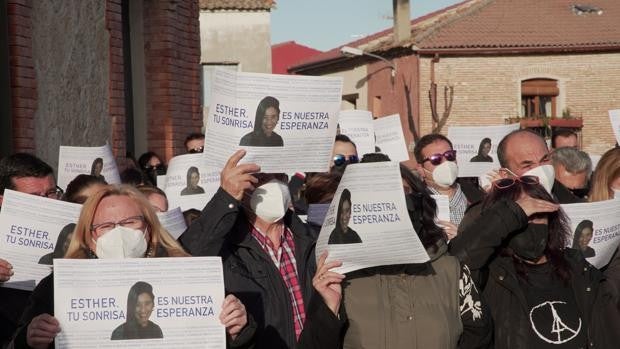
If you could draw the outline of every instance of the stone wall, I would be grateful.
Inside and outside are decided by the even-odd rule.
[[[37,155],[54,167],[58,164],[58,149],[59,145],[92,146],[102,145],[110,136],[110,126],[108,112],[108,48],[109,36],[105,24],[105,2],[96,0],[52,0],[52,1],[32,1],[32,51],[36,75],[38,107],[35,113],[35,130],[34,134]]]

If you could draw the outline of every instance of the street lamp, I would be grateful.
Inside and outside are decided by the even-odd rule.
[[[361,49],[348,46],[343,46],[340,50],[342,55],[349,56],[361,56],[366,55],[380,60],[384,62],[389,66],[391,70],[391,75],[394,79],[396,72],[396,68],[395,64],[391,61],[381,56],[372,53],[366,52]]]

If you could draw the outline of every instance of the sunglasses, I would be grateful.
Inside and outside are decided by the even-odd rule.
[[[355,155],[351,155],[347,156],[340,154],[336,154],[333,158],[334,165],[337,166],[341,166],[347,164],[352,164],[357,163],[359,162],[359,158]]]
[[[493,186],[499,189],[506,189],[511,187],[518,182],[522,184],[529,185],[536,185],[540,184],[538,176],[533,176],[528,175],[514,178],[505,178],[497,180],[493,182]]]
[[[448,150],[442,154],[440,153],[434,154],[424,159],[423,159],[422,163],[423,163],[429,160],[432,165],[436,166],[442,163],[442,159],[444,158],[448,161],[455,161],[456,159],[456,150]]]
[[[202,153],[204,149],[204,146],[199,146],[201,147],[194,148],[189,150],[188,153],[192,154],[197,153]]]

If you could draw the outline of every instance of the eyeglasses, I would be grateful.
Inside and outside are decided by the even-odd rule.
[[[505,178],[497,180],[493,182],[493,186],[499,189],[506,189],[513,186],[518,182],[522,184],[529,185],[536,185],[540,184],[538,176],[533,176],[528,175],[514,178]]]
[[[456,159],[456,150],[448,150],[442,154],[440,153],[434,154],[422,160],[422,164],[423,163],[429,160],[432,165],[436,166],[442,163],[442,158],[444,158],[448,161],[455,161]]]
[[[117,222],[106,222],[98,224],[91,225],[91,232],[93,232],[98,236],[100,236],[115,228],[117,226],[119,226],[136,229],[141,229],[145,221],[144,216],[132,216]]]
[[[200,146],[200,147],[193,148],[188,151],[188,153],[192,154],[197,153],[202,153],[204,149],[204,146]]]
[[[352,155],[346,156],[342,154],[338,154],[334,155],[333,160],[335,166],[341,166],[345,164],[351,164],[358,163],[359,159],[356,155]]]
[[[60,187],[56,186],[55,188],[48,191],[44,193],[30,193],[31,195],[35,195],[52,199],[60,199],[64,193],[64,192]]]

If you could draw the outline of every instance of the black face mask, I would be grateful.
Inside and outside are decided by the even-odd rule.
[[[575,189],[569,189],[572,193],[574,195],[580,198],[584,198],[588,195],[589,191],[589,188],[577,188]]]
[[[529,223],[526,229],[512,237],[508,244],[508,245],[518,257],[530,261],[536,261],[542,257],[546,248],[548,240],[548,225],[542,224]]]

